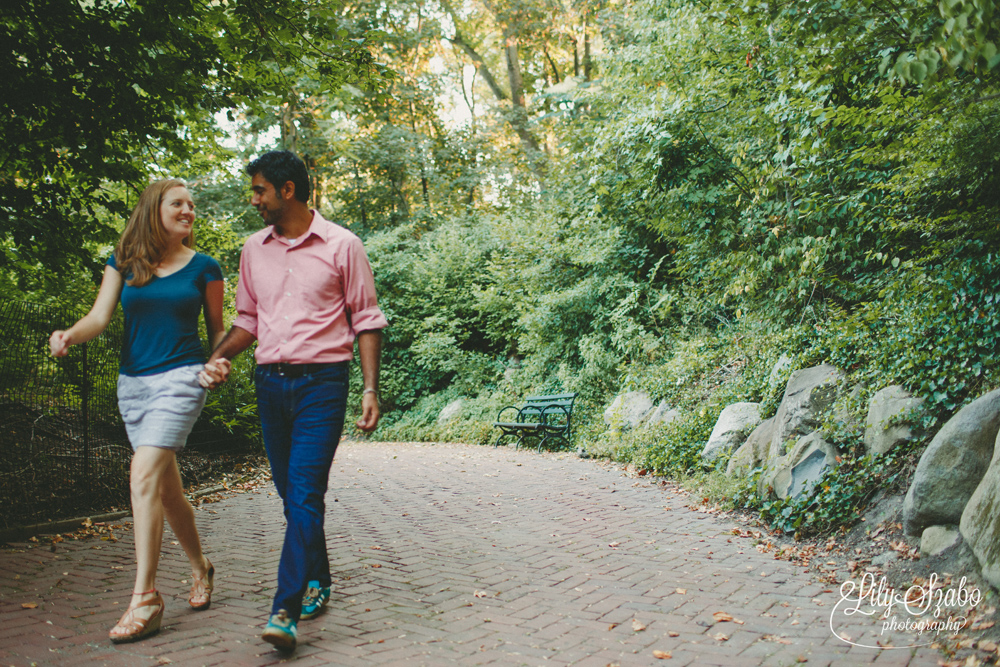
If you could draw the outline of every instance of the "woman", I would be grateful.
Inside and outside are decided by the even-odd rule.
[[[158,632],[165,607],[155,583],[165,516],[189,559],[194,577],[188,604],[197,611],[210,607],[214,569],[203,553],[191,506],[184,495],[176,458],[205,403],[206,392],[197,379],[205,358],[198,332],[198,314],[203,311],[212,348],[223,338],[223,285],[221,269],[214,259],[193,251],[194,202],[183,181],[166,178],[145,188],[107,265],[98,295],[91,311],[68,330],[54,332],[50,338],[50,350],[55,357],[66,356],[69,346],[91,340],[105,330],[120,299],[124,315],[125,330],[118,383],[119,406],[134,453],[131,465],[130,484],[137,564],[135,585],[129,607],[109,635],[113,643],[133,642]]]

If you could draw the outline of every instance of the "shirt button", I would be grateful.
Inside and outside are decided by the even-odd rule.
[[[289,292],[286,292],[285,295],[290,297],[291,296],[293,295]]]
[[[284,320],[288,320],[289,318],[288,316],[284,316]]]

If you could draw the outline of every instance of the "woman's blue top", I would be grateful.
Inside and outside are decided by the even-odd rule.
[[[221,267],[213,258],[197,252],[184,267],[165,277],[155,277],[143,287],[123,286],[121,300],[124,317],[124,337],[120,360],[120,374],[132,376],[142,376],[160,373],[182,366],[204,363],[206,359],[198,331],[198,318],[203,306],[207,283],[223,279]],[[118,271],[116,260],[113,253],[106,264]]]

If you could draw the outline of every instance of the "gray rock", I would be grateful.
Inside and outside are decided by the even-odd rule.
[[[983,576],[995,587],[1000,588],[1000,444],[994,447],[993,458],[987,470],[963,511],[960,523],[960,532],[976,557],[981,567]],[[1000,433],[996,441],[1000,443]]]
[[[799,439],[788,455],[782,458],[761,478],[761,482],[768,481],[768,485],[772,487],[776,496],[783,499],[791,497],[798,498],[808,495],[827,470],[837,467],[838,452],[834,446],[823,439],[817,430]],[[767,488],[766,484],[760,491],[763,497]]]
[[[955,526],[929,526],[923,531],[920,544],[920,550],[923,554],[930,555],[937,555],[952,547],[958,542],[961,537],[959,529]]]
[[[732,404],[724,408],[718,419],[708,440],[701,453],[701,458],[707,462],[711,462],[720,456],[731,452],[744,442],[750,432],[761,423],[760,412],[760,404],[751,402],[742,402]]]
[[[775,419],[772,417],[758,425],[750,435],[731,457],[727,467],[726,474],[731,477],[738,476],[744,476],[765,462],[772,437]]]
[[[441,411],[437,419],[437,423],[440,427],[460,417],[462,412],[464,399],[459,398],[447,404]]]
[[[967,504],[982,480],[993,459],[995,441],[1000,430],[1000,390],[994,390],[965,406],[948,421],[934,437],[920,459],[904,502],[904,531],[910,535],[919,535],[927,526],[936,525],[959,524]]]
[[[775,417],[775,428],[769,448],[768,464],[787,453],[789,443],[793,442],[817,429],[836,399],[841,373],[834,367],[827,364],[796,371],[790,377],[782,400]]]
[[[789,355],[783,353],[772,368],[768,382],[773,389],[782,379],[786,371],[791,368],[793,361]]]
[[[923,399],[914,397],[902,387],[898,385],[893,385],[877,391],[869,403],[864,442],[867,450],[871,453],[881,455],[912,438],[914,433],[908,423],[899,423],[900,417],[904,418],[923,404]],[[892,421],[898,422],[893,426]]]
[[[666,401],[661,401],[653,411],[649,414],[644,423],[644,427],[650,427],[662,424],[665,425],[675,420],[680,417],[682,413],[677,409],[669,407]]]
[[[636,427],[651,413],[653,406],[652,401],[646,392],[634,391],[618,395],[604,413],[604,422],[613,430],[628,430]]]

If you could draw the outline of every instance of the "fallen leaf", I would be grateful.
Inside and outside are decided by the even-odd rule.
[[[21,605],[23,609],[33,609],[38,607],[38,603],[33,602],[29,602],[27,603],[22,603],[22,605]]]
[[[678,637],[679,635],[679,633],[675,631],[669,631],[668,634],[668,636],[673,637]]]
[[[612,623],[607,627],[608,631],[610,631],[617,627],[620,624],[616,623]]]
[[[716,633],[718,634],[714,635],[714,639],[721,642],[726,641],[730,638],[728,636],[722,633]]]
[[[658,650],[653,650],[653,657],[659,659],[672,659],[672,653]]]
[[[713,614],[713,618],[718,622],[730,622],[734,620],[732,616],[724,611],[718,611]]]
[[[679,588],[675,589],[675,592],[681,595],[683,595],[687,593],[687,589],[682,588]]]
[[[618,541],[610,543],[607,545],[612,548],[617,548],[620,544]]]
[[[485,591],[480,591],[478,590],[474,592],[474,596],[477,598],[484,598],[488,596],[488,593]]]
[[[632,627],[633,631],[638,632],[645,630],[646,626],[636,619],[632,619]]]
[[[979,649],[988,652],[995,652],[998,650],[998,646],[995,642],[989,641],[981,641],[978,646]]]

